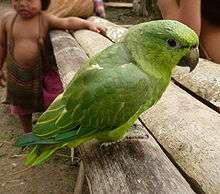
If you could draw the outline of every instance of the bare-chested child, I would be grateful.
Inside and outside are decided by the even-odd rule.
[[[210,60],[217,63],[220,63],[220,18],[220,0],[158,0],[158,4],[164,19],[172,19],[177,20],[187,25],[196,31],[200,38],[200,48],[201,56]]]
[[[47,14],[44,12],[48,7],[50,3],[50,0],[12,0],[12,5],[14,11],[3,16],[0,21],[0,85],[3,85],[4,77],[2,69],[4,62],[7,56],[7,63],[6,67],[7,77],[6,81],[7,83],[7,92],[6,103],[10,104],[11,112],[18,115],[20,119],[25,132],[30,132],[32,129],[32,113],[43,110],[48,107],[57,95],[63,91],[62,85],[56,67],[48,63],[45,56],[44,42],[49,30],[52,29],[80,29],[85,28],[100,33],[104,33],[105,29],[91,22],[75,17],[64,18],[62,19],[52,15]]]

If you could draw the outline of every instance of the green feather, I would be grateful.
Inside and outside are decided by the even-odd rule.
[[[36,145],[32,151],[31,152],[27,157],[25,161],[25,164],[31,166],[35,166],[40,164],[46,160],[56,151],[61,148],[65,146],[65,145],[63,142],[62,144],[46,145]]]
[[[18,138],[15,145],[19,147],[28,146],[26,145],[41,144],[53,144],[57,142],[52,139],[42,138],[33,134],[34,133],[29,133],[24,135],[23,136]]]

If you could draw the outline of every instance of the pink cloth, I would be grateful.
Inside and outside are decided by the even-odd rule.
[[[106,14],[105,11],[104,4],[103,0],[94,0],[94,11],[97,16],[105,18]]]
[[[21,115],[21,116],[26,115],[32,114],[34,111],[30,109],[22,108],[24,107],[11,105],[10,106],[11,113]]]
[[[57,71],[52,70],[47,72],[42,75],[42,85],[43,99],[44,107],[46,110],[49,106],[58,95],[63,92],[63,88],[62,83],[60,79],[59,75]],[[32,114],[34,111],[35,110],[23,108],[25,107],[10,105],[11,113],[21,115],[25,115]]]
[[[57,71],[48,71],[48,72],[44,74],[42,79],[43,85],[43,95],[44,107],[46,108],[50,107],[49,106],[59,94],[63,92],[63,88],[62,83],[60,79],[59,75]]]

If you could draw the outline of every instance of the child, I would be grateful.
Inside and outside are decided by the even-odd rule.
[[[219,13],[220,5],[220,0],[211,0],[213,1],[207,0],[158,0],[158,4],[164,19],[173,19],[178,20],[183,23],[184,23],[190,27],[197,33],[200,38],[200,48],[201,56],[206,58],[216,63],[220,63],[220,52],[219,48],[220,40],[220,11]]]
[[[50,0],[12,0],[12,7],[14,8],[14,12],[9,13],[0,19],[0,84],[3,84],[4,79],[2,67],[7,54],[7,94],[6,103],[10,104],[11,112],[18,115],[20,119],[25,132],[30,132],[32,129],[32,113],[35,112],[45,110],[58,94],[63,91],[62,84],[58,75],[57,68],[50,64],[49,64],[45,55],[45,47],[44,43],[50,29],[80,29],[85,28],[102,34],[105,30],[101,27],[91,22],[79,18],[73,17],[64,18],[62,19],[44,12],[48,7],[50,3]]]

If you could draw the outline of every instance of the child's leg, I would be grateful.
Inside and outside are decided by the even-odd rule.
[[[33,110],[24,108],[20,106],[15,106],[11,105],[10,107],[12,115],[13,114],[18,115],[19,118],[21,122],[24,132],[26,132],[27,133],[32,131],[32,116]]]
[[[29,114],[25,115],[19,115],[19,120],[20,118],[23,128],[24,132],[27,133],[31,132],[32,130],[32,114]]]

